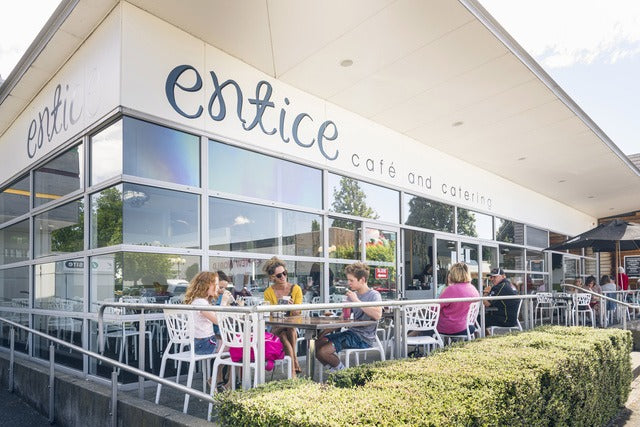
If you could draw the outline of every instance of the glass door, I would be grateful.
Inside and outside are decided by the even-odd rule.
[[[458,261],[458,241],[453,239],[445,238],[437,238],[436,249],[436,272],[435,276],[436,292],[436,297],[438,297],[447,285],[447,278],[448,272],[451,266]]]
[[[478,289],[482,282],[482,272],[480,271],[479,256],[479,245],[475,243],[471,243],[462,241],[460,244],[460,249],[458,259],[459,262],[465,262],[468,266],[472,281],[471,283]]]
[[[398,253],[398,246],[397,242],[399,233],[399,229],[385,228],[371,224],[364,224],[364,246],[362,250],[364,262],[368,264],[370,268],[369,286],[379,291],[383,299],[396,299],[398,296],[398,285],[399,277],[397,265]]]
[[[403,260],[404,262],[403,279],[402,281],[404,288],[400,290],[407,299],[425,299],[434,298],[435,293],[434,278],[433,246],[434,242],[434,237],[433,233],[406,229],[402,229]]]
[[[481,271],[482,282],[478,289],[480,293],[487,285],[491,284],[488,279],[491,269],[499,267],[498,248],[497,246],[482,244],[482,256],[480,269]]]

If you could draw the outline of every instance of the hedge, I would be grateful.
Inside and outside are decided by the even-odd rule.
[[[221,425],[238,426],[334,426],[365,425],[486,426],[501,425],[544,426],[557,425],[602,426],[615,416],[629,394],[632,377],[630,358],[632,342],[630,332],[616,329],[570,328],[556,326],[539,328],[528,332],[498,336],[455,345],[437,352],[426,358],[397,360],[363,365],[331,374],[326,385],[302,379],[274,382],[249,390],[217,394],[216,412]]]

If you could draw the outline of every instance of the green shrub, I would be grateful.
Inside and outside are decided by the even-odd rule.
[[[585,328],[545,327],[533,331],[478,340],[450,347],[427,358],[398,360],[362,365],[332,374],[325,385],[306,380],[292,380],[272,383],[251,390],[217,395],[217,413],[222,424],[233,426],[333,426],[366,425],[425,425],[434,426],[457,425],[475,426],[488,425],[519,425],[534,426],[567,425],[601,426],[606,424],[626,401],[631,383],[631,336],[628,331]]]

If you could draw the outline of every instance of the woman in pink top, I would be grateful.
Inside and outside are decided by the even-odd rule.
[[[450,303],[440,303],[441,310],[437,327],[438,332],[449,335],[466,334],[467,324],[467,313],[472,302],[454,302]],[[465,263],[456,263],[450,269],[448,276],[448,285],[440,296],[441,299],[452,298],[456,298],[479,297],[479,292],[471,283],[471,277],[468,267]],[[469,332],[473,333],[474,329]]]

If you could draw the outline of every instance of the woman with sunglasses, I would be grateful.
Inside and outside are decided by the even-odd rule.
[[[272,305],[276,305],[286,297],[290,297],[288,303],[291,304],[302,304],[302,289],[297,285],[289,283],[287,275],[286,264],[277,257],[273,257],[265,263],[263,269],[274,283],[266,289],[264,293],[264,299]],[[297,331],[295,328],[283,327],[274,327],[271,332],[278,336],[282,342],[286,354],[291,357],[293,364],[293,368],[292,377],[301,372],[296,353]],[[291,311],[287,314],[292,316],[301,314],[299,311]]]

